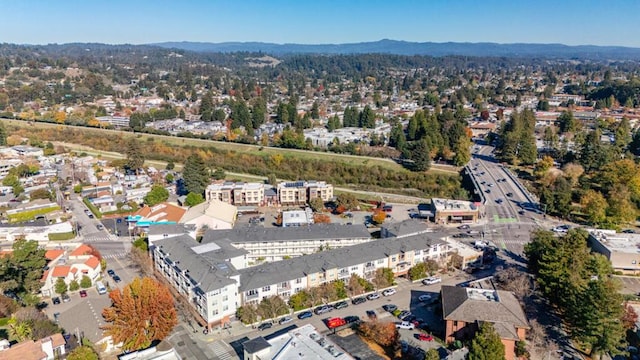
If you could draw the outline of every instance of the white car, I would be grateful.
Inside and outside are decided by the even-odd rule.
[[[441,278],[436,276],[432,276],[427,278],[422,281],[424,285],[431,285],[442,282],[442,280]]]
[[[286,324],[293,321],[293,320],[290,316],[286,316],[284,317],[279,320],[279,324],[282,325],[282,324]]]
[[[400,323],[396,323],[396,328],[400,329],[404,329],[411,330],[415,329],[415,325],[412,323],[405,321],[404,321]]]
[[[380,298],[380,294],[378,293],[372,293],[366,296],[367,300],[373,300],[378,299]]]
[[[396,289],[390,288],[392,289],[387,289],[382,292],[382,295],[385,296],[390,296],[396,294]]]

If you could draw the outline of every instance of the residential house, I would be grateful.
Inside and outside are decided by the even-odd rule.
[[[505,360],[516,360],[515,352],[516,342],[525,340],[527,331],[530,327],[526,316],[517,298],[510,292],[491,289],[482,289],[443,285],[441,289],[441,298],[443,310],[443,315],[445,322],[445,341],[450,344],[456,340],[471,340],[481,324],[488,321],[493,324],[505,347]]]
[[[50,234],[70,234],[74,229],[70,222],[67,221],[58,223],[42,225],[38,223],[33,223],[29,226],[25,226],[22,224],[0,224],[0,241],[10,241],[10,242],[21,239],[37,241],[41,243],[48,242]]]
[[[4,360],[51,360],[63,358],[66,353],[66,342],[62,334],[58,333],[36,341],[32,340],[23,341],[11,346],[9,346],[8,340],[0,340],[0,357]]]
[[[62,278],[68,286],[74,280],[80,282],[83,276],[88,276],[93,283],[98,279],[102,270],[100,262],[98,258],[92,254],[92,249],[86,245],[82,244],[69,253],[67,250],[57,249],[49,250],[45,253],[45,257],[48,261],[48,268],[44,273],[41,280],[42,284],[41,293],[44,296],[53,296],[55,293],[55,284],[58,278]]]

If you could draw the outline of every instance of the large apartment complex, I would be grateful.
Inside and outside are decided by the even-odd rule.
[[[304,228],[284,228],[282,233],[273,233],[256,241],[257,234],[250,231],[232,233],[228,231],[207,231],[201,243],[187,235],[154,237],[150,244],[155,269],[181,294],[186,298],[203,325],[210,327],[230,322],[238,306],[251,303],[257,303],[266,297],[278,295],[286,299],[297,292],[328,282],[341,280],[346,281],[353,273],[370,280],[378,268],[390,268],[397,277],[406,274],[412,266],[429,258],[444,263],[452,250],[441,234],[427,233],[401,238],[386,238],[374,240],[357,227],[342,225],[344,229],[315,225]],[[297,242],[304,244],[320,241],[320,235],[295,240],[302,234],[301,230],[325,234],[325,244],[332,242],[343,246],[338,248],[325,247],[322,251],[311,252],[306,255],[280,261],[269,262],[250,268],[253,249],[239,247],[260,243],[263,251],[269,251],[269,247],[289,252],[300,251]],[[184,232],[167,230],[163,233],[171,234]],[[282,258],[282,254],[273,254],[272,259]],[[218,236],[224,234],[236,236]]]
[[[276,192],[271,187],[267,187],[261,183],[227,182],[222,182],[211,184],[206,188],[205,193],[206,200],[216,199],[237,206],[264,206],[277,203],[284,205],[303,205],[315,198],[320,198],[325,202],[333,199],[333,186],[323,181],[298,181],[296,182],[284,182],[277,185]]]
[[[263,261],[271,262],[315,253],[321,250],[342,248],[372,241],[371,235],[364,225],[358,224],[353,225],[331,224],[315,224],[302,227],[281,227],[267,228],[259,226],[242,227],[229,230],[210,231],[205,233],[203,243],[221,240],[229,243],[233,246],[247,251],[246,259],[250,263],[257,263]]]

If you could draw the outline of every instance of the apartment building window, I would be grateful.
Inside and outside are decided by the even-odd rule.
[[[296,284],[301,284],[302,283],[302,279],[301,278],[297,278],[296,280]]]
[[[351,266],[351,271],[357,271],[358,270],[358,266],[353,266],[352,268]]]
[[[227,311],[229,308],[229,306],[228,305],[224,305],[223,307],[223,311]]]
[[[226,295],[222,297],[222,301],[228,301],[228,296]]]
[[[212,312],[212,316],[218,315],[219,312],[218,309],[213,309]]]
[[[377,260],[377,264],[383,264],[384,263],[384,259],[379,259],[381,260]]]
[[[416,250],[415,253],[415,255],[421,255],[422,251],[420,250]]]
[[[258,293],[259,292],[255,289],[251,290],[250,289],[247,293],[247,296],[257,295]]]
[[[396,256],[394,256],[391,258],[392,262],[395,262],[397,260]]]
[[[270,291],[270,286],[266,286],[262,288],[263,293],[264,292],[266,292]]]

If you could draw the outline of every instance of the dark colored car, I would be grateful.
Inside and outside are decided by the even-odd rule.
[[[310,311],[306,311],[297,315],[298,319],[304,319],[309,318],[313,316],[313,313]]]
[[[269,322],[265,322],[267,323],[263,323],[258,326],[258,330],[262,331],[270,328],[274,325],[273,324]]]
[[[340,309],[348,307],[348,303],[346,301],[342,301],[333,305],[334,309]]]
[[[355,298],[352,300],[352,304],[355,305],[361,304],[365,302],[366,302],[366,298],[362,297],[357,297],[359,298]]]
[[[357,316],[348,316],[344,318],[345,322],[348,324],[361,321],[359,320],[361,319]]]
[[[122,280],[121,279],[118,275],[114,275],[112,278],[113,278],[114,282],[118,283]]]
[[[381,307],[386,311],[391,313],[395,311],[398,307],[394,304],[386,304]]]
[[[87,297],[87,291],[85,290],[80,290],[79,295],[80,293],[80,297],[85,298],[83,297]]]
[[[57,305],[61,303],[61,301],[59,297],[55,297],[52,299],[52,303],[55,305]]]
[[[367,310],[366,313],[368,317],[372,320],[376,320],[377,319],[377,315],[374,310]]]
[[[116,274],[114,270],[110,269],[108,271],[107,269],[107,274],[111,277],[115,276]]]

